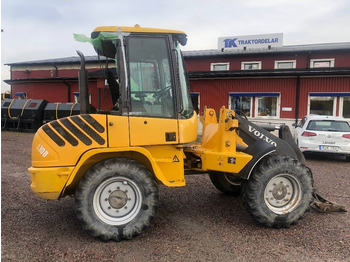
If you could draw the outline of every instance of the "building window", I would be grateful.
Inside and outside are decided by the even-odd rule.
[[[230,102],[229,108],[237,112],[242,112],[245,116],[250,117],[252,116],[252,103],[253,97],[251,96],[246,96],[232,95],[230,94]]]
[[[335,107],[336,109],[335,101],[335,97],[331,96],[314,96],[310,94],[309,110],[309,114],[328,115],[334,116],[335,114]]]
[[[14,95],[18,98],[16,99],[27,99],[27,93],[23,92],[18,92]]]
[[[241,70],[257,70],[261,69],[262,62],[260,61],[256,61],[252,62],[242,62],[241,65]]]
[[[278,96],[263,96],[259,97],[256,97],[256,107],[255,105],[256,115],[258,117],[278,117],[279,115],[279,109]]]
[[[228,62],[226,63],[211,63],[211,71],[228,71],[229,69],[229,64]]]
[[[341,97],[340,101],[341,105],[340,108],[341,116],[345,118],[350,118],[350,96],[345,96],[347,97]]]
[[[275,61],[275,69],[291,69],[296,68],[296,60],[284,60],[280,61]]]
[[[233,110],[242,112],[248,117],[270,117],[274,118],[279,117],[280,104],[279,100],[280,94],[278,93],[230,93],[229,104],[229,108]]]
[[[80,103],[80,94],[81,93],[77,92],[72,93],[74,94],[74,102],[76,103]],[[91,93],[89,93],[89,102],[91,105]]]
[[[330,67],[334,67],[334,58],[329,58],[325,59],[311,59],[310,62],[310,68],[317,68]]]

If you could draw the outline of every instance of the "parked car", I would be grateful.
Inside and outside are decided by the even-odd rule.
[[[295,141],[303,153],[318,153],[327,154],[344,155],[347,161],[350,161],[350,125],[344,118],[331,116],[309,115],[303,118],[295,128]]]

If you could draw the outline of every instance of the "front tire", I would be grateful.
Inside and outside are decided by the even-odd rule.
[[[265,158],[254,170],[250,178],[244,185],[243,201],[248,211],[256,221],[267,227],[282,228],[287,228],[292,224],[296,224],[303,216],[305,212],[309,209],[309,205],[312,200],[313,186],[313,181],[311,173],[308,168],[295,159],[286,156],[274,155],[270,155]]]
[[[237,175],[229,173],[217,172],[210,172],[209,175],[211,181],[216,188],[224,194],[226,195],[233,196],[239,196],[241,193],[243,179],[239,178]]]
[[[101,239],[105,241],[112,240],[119,241],[123,239],[130,239],[144,232],[149,226],[152,219],[155,215],[159,201],[157,185],[151,174],[145,167],[135,160],[120,158],[112,158],[101,162],[92,167],[84,176],[79,183],[75,195],[75,208],[77,216],[84,228],[93,236]]]

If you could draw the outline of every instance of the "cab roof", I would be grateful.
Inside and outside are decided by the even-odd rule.
[[[141,27],[141,26],[137,24],[133,27],[121,26],[100,26],[96,28],[95,28],[93,32],[117,32],[120,28],[122,32],[139,33],[165,33],[170,34],[185,35],[186,37],[186,33],[182,31],[176,30],[163,29],[155,28],[151,28]]]

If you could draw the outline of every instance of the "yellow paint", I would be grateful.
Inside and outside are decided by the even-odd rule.
[[[82,153],[93,148],[107,147],[107,136],[106,119],[106,115],[93,114],[92,117],[104,127],[105,131],[102,133],[97,133],[104,139],[105,143],[102,145],[98,144],[95,140],[90,138],[92,142],[91,145],[86,145],[78,139],[78,146],[73,146],[67,141],[53,128],[52,129],[59,137],[65,141],[65,145],[61,147],[59,146],[44,132],[42,127],[38,130],[34,137],[32,145],[32,167],[42,167],[65,166],[72,166],[76,164]],[[65,128],[63,124],[60,125],[69,133],[72,134],[69,130]],[[73,124],[78,129],[83,132],[77,125]],[[48,123],[49,126],[52,127],[52,123]],[[61,124],[61,119],[57,121]],[[90,126],[88,123],[83,120],[86,124]],[[68,117],[69,120],[72,117]],[[47,154],[45,152],[46,150]]]
[[[169,186],[181,186],[185,185],[183,161],[184,156],[183,151],[183,147],[176,142],[170,142],[166,146],[165,137],[165,133],[174,131],[178,141],[178,128],[176,119],[165,119],[128,117],[124,116],[102,115],[90,115],[104,127],[104,132],[98,134],[105,139],[105,144],[101,145],[95,142],[90,146],[85,145],[80,140],[77,146],[72,146],[53,128],[54,132],[65,141],[65,145],[61,147],[54,142],[41,128],[36,134],[33,141],[32,152],[32,167],[28,169],[31,174],[32,182],[31,188],[39,197],[47,199],[57,199],[68,194],[73,194],[78,183],[87,170],[97,163],[111,157],[123,157],[137,160],[149,169],[159,183]],[[129,120],[130,122],[130,136],[137,138],[134,145],[130,145],[129,134]],[[74,135],[62,124],[62,128],[67,132]],[[143,147],[135,146],[139,142]],[[61,118],[57,123],[63,123]],[[76,127],[82,132],[84,131],[77,126]],[[88,122],[84,122],[91,127]],[[49,122],[48,126],[53,126]],[[143,123],[147,120],[147,124]]]
[[[89,146],[80,141],[75,147],[65,140],[65,145],[60,147],[41,128],[34,137],[32,149],[32,166],[29,170],[32,181],[31,188],[40,197],[46,199],[57,199],[66,195],[74,194],[76,187],[83,176],[93,165],[108,158],[117,157],[133,159],[144,165],[154,176],[158,183],[171,187],[185,185],[184,170],[184,150],[183,143],[190,142],[196,139],[197,129],[197,116],[195,115],[190,119],[171,119],[102,115],[91,114],[91,116],[103,127],[103,131],[96,131],[106,141],[102,146],[90,137],[93,143]],[[215,111],[211,109],[206,109],[203,118],[203,130],[202,143],[185,148],[186,152],[195,155],[201,159],[201,165],[192,168],[201,171],[215,171],[237,173],[251,160],[252,156],[236,150],[236,143],[245,145],[236,132],[238,123],[234,116],[234,112],[223,107],[220,111],[220,117],[217,123]],[[57,136],[64,140],[63,130],[56,131],[51,121],[48,125]],[[166,141],[166,132],[175,134],[175,141]],[[74,136],[74,133],[64,127],[61,118],[58,122],[64,130]],[[79,116],[84,123],[94,129],[93,124]],[[82,133],[86,132],[78,126],[74,124]]]
[[[182,144],[189,143],[194,141],[197,139],[198,127],[198,119],[196,113],[194,113],[192,117],[189,119],[182,119],[178,120],[179,128],[179,143]]]
[[[163,146],[132,147],[118,148],[93,149],[84,153],[67,180],[67,183],[64,189],[62,196],[73,193],[75,188],[80,180],[87,170],[95,164],[105,159],[115,157],[128,158],[136,160],[145,166],[155,177],[158,182],[167,186],[171,187],[184,186],[185,184],[183,164],[183,152],[182,147],[167,145]]]
[[[204,171],[216,171],[234,173],[239,173],[252,158],[252,156],[244,153],[236,151],[236,144],[247,146],[239,136],[236,131],[238,127],[238,120],[234,119],[235,114],[233,110],[229,110],[222,107],[220,110],[220,114],[219,121],[217,121],[216,114],[213,109],[205,108],[204,114],[201,120],[203,124],[203,131],[201,144],[196,144],[186,148],[184,151],[195,155],[201,159],[201,167],[194,167],[195,170]]]
[[[150,28],[142,27],[138,25],[133,26],[135,27],[117,26],[102,26],[95,28],[93,32],[118,32],[119,28],[122,32],[139,33],[160,33],[175,34],[179,34],[186,35],[183,31],[164,29],[154,28]]]
[[[160,181],[164,184],[170,186],[185,186],[184,169],[184,160],[183,147],[168,145],[163,146],[153,146],[145,147],[145,149],[149,151],[153,158],[156,165],[159,169],[159,174],[163,174],[161,176],[159,175],[155,176],[159,179],[160,176],[164,178]]]
[[[159,145],[174,144],[178,144],[178,120],[176,119],[155,118],[130,116],[129,118],[130,128],[130,145],[133,146]],[[166,133],[175,133],[175,141],[166,141]]]
[[[31,182],[32,180],[31,187],[32,191],[36,194],[41,198],[46,199],[58,199],[66,183],[69,176],[74,168],[75,167],[61,167],[39,168],[34,168],[32,167],[28,169],[31,176]]]
[[[90,150],[83,154],[75,167],[63,167],[41,168],[32,167],[28,169],[31,175],[32,184],[30,188],[40,197],[46,199],[57,199],[69,194],[73,194],[76,186],[85,172],[95,164],[105,159],[113,157],[123,157],[137,160],[148,168],[154,175],[156,179],[160,183],[170,187],[185,186],[183,163],[183,152],[182,147],[170,146],[152,146],[144,147],[108,148],[94,149]]]
[[[130,142],[129,139],[129,120],[127,116],[121,116],[107,115],[108,133],[108,137],[109,147],[128,147]]]
[[[66,195],[74,194],[75,189],[83,175],[95,164],[108,158],[119,157],[133,159],[144,165],[154,176],[158,183],[171,187],[185,185],[184,170],[184,147],[178,142],[191,142],[196,138],[197,128],[197,118],[195,114],[191,119],[184,120],[103,115],[90,115],[105,128],[104,132],[99,134],[107,141],[102,145],[95,143],[91,146],[87,146],[80,142],[75,148],[67,142],[64,147],[59,147],[41,128],[34,137],[32,151],[33,165],[29,170],[32,181],[31,189],[39,196],[46,199],[57,199]],[[250,161],[252,157],[242,152],[236,152],[236,143],[243,143],[236,133],[236,129],[238,125],[237,120],[233,119],[234,111],[222,108],[220,112],[220,118],[217,124],[215,111],[211,109],[206,109],[203,120],[204,122],[202,144],[189,146],[185,150],[201,158],[201,166],[192,169],[202,171],[215,171],[237,173]],[[165,132],[176,132],[176,141],[165,142]],[[233,158],[235,163],[231,162]]]

